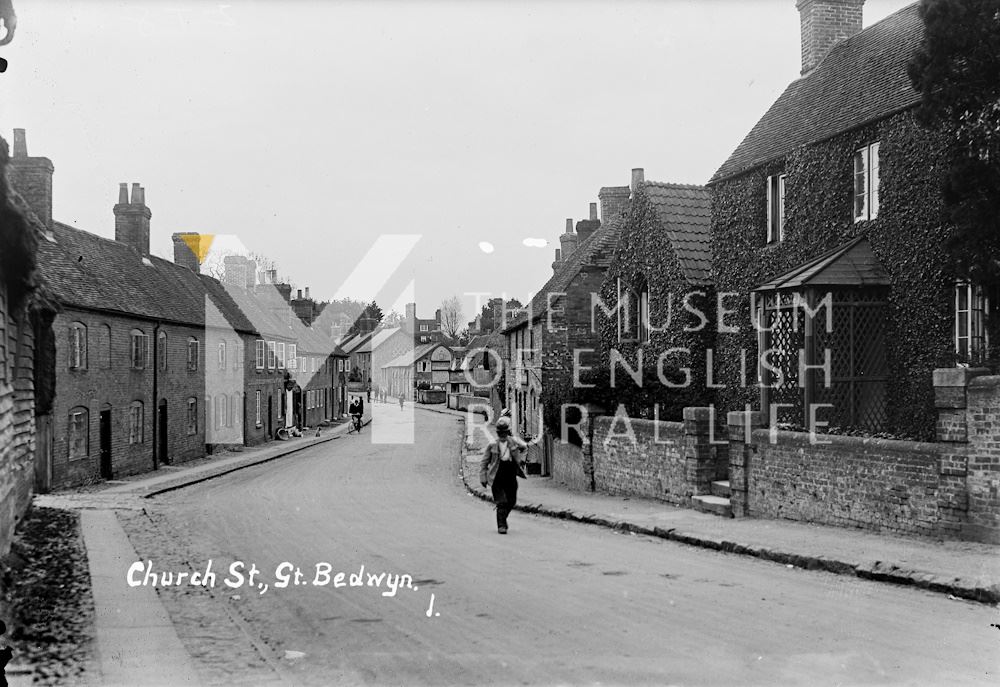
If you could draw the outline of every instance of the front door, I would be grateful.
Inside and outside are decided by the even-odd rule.
[[[113,479],[111,447],[111,409],[105,409],[100,412],[99,438],[100,446],[100,473],[102,478],[107,479]]]
[[[167,436],[168,424],[167,408],[166,399],[160,401],[158,409],[158,428],[157,432],[158,450],[158,459],[161,464],[169,464],[170,460],[168,454],[168,434]]]
[[[273,415],[273,398],[270,394],[268,397],[267,418],[267,439],[269,440],[274,437],[274,433],[272,421]]]

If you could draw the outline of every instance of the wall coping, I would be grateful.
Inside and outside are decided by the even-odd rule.
[[[989,368],[984,368],[956,367],[954,368],[940,368],[934,369],[932,375],[934,387],[964,387],[969,385],[972,380],[989,374]]]
[[[965,454],[973,452],[966,446],[953,444],[852,436],[820,434],[816,433],[817,443],[810,442],[810,433],[781,430],[776,431],[777,441],[772,444],[769,438],[773,430],[765,429],[755,429],[752,433],[753,443],[779,446],[783,444],[808,447],[830,446],[853,449],[861,449],[869,447],[907,453],[932,454]]]
[[[979,376],[971,380],[968,386],[980,388],[989,387],[1000,387],[1000,376],[994,375],[985,375],[983,376]]]
[[[659,424],[661,430],[672,431],[679,433],[683,433],[685,428],[685,423],[680,421],[653,420],[641,418],[633,418],[629,417],[628,422],[633,428],[642,427],[648,427],[650,433],[654,425]],[[620,416],[608,415],[602,415],[594,418],[595,423],[602,423],[609,426],[614,423]]]

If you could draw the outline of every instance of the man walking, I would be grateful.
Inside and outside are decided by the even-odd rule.
[[[507,516],[516,504],[518,484],[517,477],[526,478],[521,465],[526,452],[526,444],[511,436],[510,418],[502,417],[496,423],[496,439],[487,446],[480,468],[480,481],[483,487],[491,487],[493,498],[496,505],[498,534],[507,534],[508,530]]]

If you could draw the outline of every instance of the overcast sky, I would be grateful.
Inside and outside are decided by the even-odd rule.
[[[27,129],[29,154],[52,158],[55,219],[112,238],[118,182],[140,182],[152,212],[152,252],[172,259],[171,232],[186,231],[231,235],[250,250],[273,257],[281,273],[320,299],[332,297],[381,234],[422,235],[378,298],[387,310],[412,278],[420,316],[431,316],[444,298],[476,291],[526,298],[546,281],[566,218],[583,219],[601,186],[628,185],[632,167],[644,167],[647,180],[704,184],[800,69],[799,20],[794,0],[721,0],[641,2],[242,2],[13,0],[19,21],[15,41],[0,52],[11,63],[0,79],[0,133],[10,141],[14,127]],[[867,0],[865,27],[908,4],[909,0]],[[357,298],[370,298],[380,286],[356,278],[351,283]],[[525,238],[547,239],[545,248],[524,246]],[[464,319],[474,315],[469,296]]]

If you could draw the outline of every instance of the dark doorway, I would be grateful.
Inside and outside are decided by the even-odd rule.
[[[99,424],[100,460],[100,474],[103,479],[113,479],[111,444],[111,408],[101,410]]]
[[[168,445],[167,433],[168,427],[167,404],[165,399],[160,401],[158,409],[158,430],[157,434],[158,444],[158,459],[161,464],[169,464],[170,460],[167,449]]]
[[[272,422],[273,410],[273,398],[270,394],[268,397],[267,420],[267,439],[269,440],[273,438],[274,434]]]

